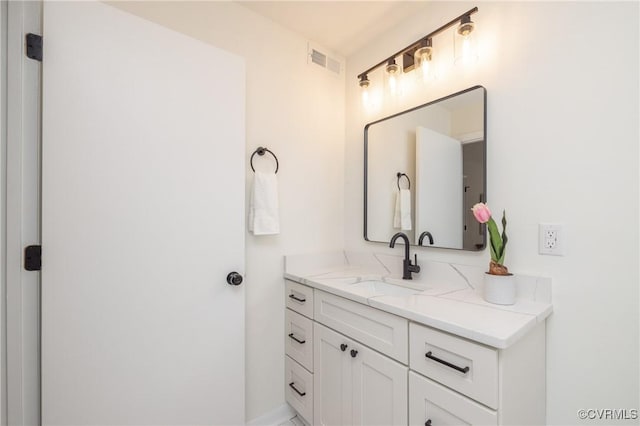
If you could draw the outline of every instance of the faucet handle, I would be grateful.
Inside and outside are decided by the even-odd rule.
[[[414,253],[414,257],[415,261],[414,265],[410,265],[412,266],[412,272],[419,273],[420,271],[420,267],[417,263],[417,253]],[[411,263],[411,261],[408,262]]]

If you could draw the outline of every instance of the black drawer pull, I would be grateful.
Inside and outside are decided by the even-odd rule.
[[[342,352],[343,352],[347,349],[348,345],[343,343],[343,344],[340,345],[340,348]]]
[[[305,396],[306,394],[306,392],[301,392],[294,386],[294,382],[292,382],[288,385],[297,393],[301,396]]]
[[[446,361],[433,356],[431,350],[424,355],[428,358],[447,366],[460,372],[465,374],[469,371],[469,367],[467,365],[463,368],[450,363]]]
[[[306,302],[306,299],[301,299],[297,297],[293,294],[290,294],[289,297],[290,298],[302,303]]]
[[[429,419],[425,422],[425,426],[432,426],[432,422],[431,419]]]
[[[303,344],[307,341],[303,340],[299,340],[299,339],[295,337],[293,333],[290,333],[288,336],[295,341],[300,344]]]
[[[350,352],[351,357],[354,358],[357,356],[358,352],[357,350],[352,349]]]

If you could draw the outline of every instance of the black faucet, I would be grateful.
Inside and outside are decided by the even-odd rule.
[[[426,231],[425,231],[420,234],[418,245],[421,246],[423,245],[423,241],[425,236],[427,236],[429,241],[429,244],[432,245],[434,244],[433,238],[430,232]]]
[[[398,232],[391,238],[389,247],[394,248],[396,240],[401,237],[404,241],[405,247],[405,257],[403,261],[403,275],[402,279],[407,280],[412,280],[412,272],[419,273],[420,271],[420,267],[417,263],[417,253],[415,256],[415,264],[412,264],[411,262],[409,250],[409,240],[406,234]]]

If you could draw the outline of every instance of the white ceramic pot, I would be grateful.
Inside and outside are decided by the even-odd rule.
[[[515,277],[513,274],[507,275],[493,275],[485,272],[484,281],[484,299],[488,302],[501,305],[513,305],[516,300],[516,288]]]

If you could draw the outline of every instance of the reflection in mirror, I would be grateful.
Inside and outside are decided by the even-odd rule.
[[[486,201],[486,91],[481,85],[369,124],[365,128],[365,209],[364,236],[367,241],[388,242],[397,231],[408,234],[411,244],[475,251],[485,248],[486,228],[475,221],[470,209],[476,203]]]

